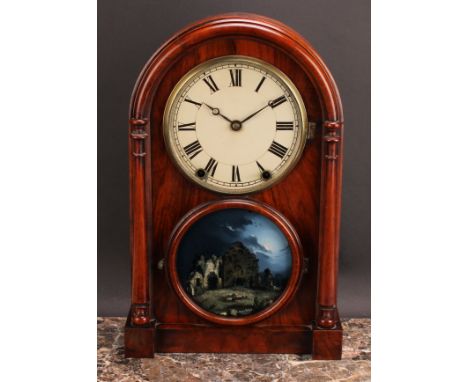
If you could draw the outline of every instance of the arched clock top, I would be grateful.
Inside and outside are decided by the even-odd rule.
[[[316,87],[321,104],[324,121],[342,122],[343,118],[342,106],[338,89],[330,72],[314,48],[299,34],[287,26],[276,20],[254,14],[242,13],[235,13],[210,17],[190,25],[177,33],[164,44],[149,60],[140,74],[134,89],[130,106],[130,118],[141,118],[149,116],[153,97],[159,85],[160,80],[170,68],[173,63],[186,54],[187,50],[209,40],[228,38],[240,38],[251,39],[263,42],[282,50],[293,60],[298,63]]]

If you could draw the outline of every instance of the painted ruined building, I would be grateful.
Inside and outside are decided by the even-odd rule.
[[[253,253],[240,242],[234,242],[222,256],[218,256],[214,254],[210,256],[200,255],[195,262],[194,269],[189,276],[187,284],[187,292],[193,296],[201,294],[206,290],[223,288],[242,287],[254,289],[257,288],[274,288],[273,281],[273,276],[268,269],[259,273],[258,259]]]

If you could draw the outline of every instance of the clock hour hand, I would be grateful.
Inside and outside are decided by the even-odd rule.
[[[231,123],[234,122],[228,118],[222,114],[221,114],[219,109],[211,106],[205,103],[202,103],[210,109],[213,115],[218,115],[227,121]]]

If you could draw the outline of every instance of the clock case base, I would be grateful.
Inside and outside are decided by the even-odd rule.
[[[278,326],[260,325],[245,327],[232,327],[192,324],[161,324],[152,322],[145,327],[138,327],[132,326],[129,315],[125,328],[125,356],[133,358],[153,358],[155,353],[236,353],[311,354],[313,360],[341,360],[341,355],[343,331],[339,319],[335,328],[331,329],[321,329],[314,324],[310,325],[282,325]]]

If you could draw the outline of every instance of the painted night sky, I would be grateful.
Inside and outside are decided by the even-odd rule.
[[[182,280],[186,280],[193,267],[194,260],[199,254],[212,255],[210,254],[221,255],[236,241],[242,242],[259,260],[259,270],[263,271],[266,267],[270,269],[273,274],[283,277],[289,277],[291,269],[291,255],[288,241],[279,228],[269,219],[257,213],[242,209],[227,209],[209,214],[198,221],[189,229],[180,244],[177,257],[177,264],[179,276]]]

